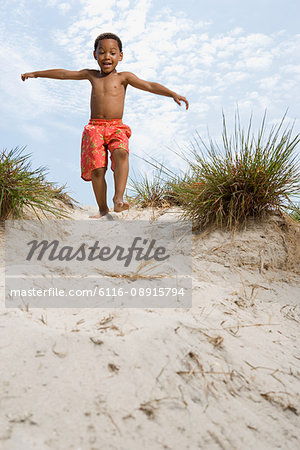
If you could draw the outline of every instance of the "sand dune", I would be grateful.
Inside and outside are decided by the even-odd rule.
[[[174,308],[53,309],[47,308],[4,308],[4,233],[1,229],[1,272],[0,285],[2,296],[0,317],[1,384],[0,448],[5,449],[72,449],[76,450],[129,449],[295,449],[300,447],[299,427],[300,423],[300,266],[299,247],[300,227],[276,215],[262,222],[249,222],[246,230],[233,233],[217,231],[193,235],[193,308]],[[177,215],[175,210],[156,211],[132,209],[100,220],[167,220]],[[71,218],[85,221],[94,208],[85,206],[74,211]]]

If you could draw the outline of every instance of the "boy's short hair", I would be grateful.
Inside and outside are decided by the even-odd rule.
[[[120,52],[122,52],[122,43],[119,37],[116,35],[112,33],[101,33],[96,39],[94,45],[94,49],[96,52],[99,43],[101,40],[108,39],[113,39],[117,41]]]

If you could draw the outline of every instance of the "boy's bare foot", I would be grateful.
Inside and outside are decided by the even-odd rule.
[[[129,204],[125,201],[114,201],[114,211],[117,212],[121,212],[129,209]]]
[[[100,218],[104,216],[109,213],[109,209],[107,208],[108,209],[100,210],[99,208],[99,212],[95,215],[92,215],[88,217],[90,218]]]

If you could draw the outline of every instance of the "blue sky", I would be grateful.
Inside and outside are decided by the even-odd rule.
[[[124,119],[133,132],[130,142],[130,173],[149,170],[138,156],[150,155],[174,168],[182,166],[182,162],[170,149],[185,148],[198,131],[205,138],[209,128],[211,135],[217,139],[222,132],[222,110],[224,110],[231,130],[237,104],[243,123],[247,124],[251,113],[254,113],[254,127],[259,125],[266,108],[268,125],[279,122],[288,107],[287,121],[295,121],[295,130],[299,131],[300,109],[300,39],[299,26],[300,4],[297,0],[198,0],[172,1],[146,0],[41,0],[29,1],[2,0],[0,6],[0,52],[1,74],[0,94],[1,122],[1,149],[27,145],[27,152],[32,154],[32,167],[48,166],[48,179],[61,185],[66,183],[72,196],[81,203],[95,204],[91,184],[80,179],[80,144],[83,127],[89,121],[89,103],[90,87],[88,81],[69,81],[33,79],[22,82],[19,75],[23,72],[61,67],[72,70],[97,67],[92,54],[94,40],[98,34],[108,31],[118,34],[124,43],[124,58],[118,67],[119,71],[132,71],[141,78],[158,82],[187,97],[190,102],[190,110],[180,107],[170,98],[155,95],[128,87]],[[109,170],[108,175],[110,206],[112,194],[112,176]]]

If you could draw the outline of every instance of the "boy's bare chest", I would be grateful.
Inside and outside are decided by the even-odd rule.
[[[99,78],[94,79],[92,84],[93,90],[94,95],[106,95],[104,94],[112,95],[118,95],[125,94],[125,89],[118,76],[113,76],[115,77],[109,77]]]

